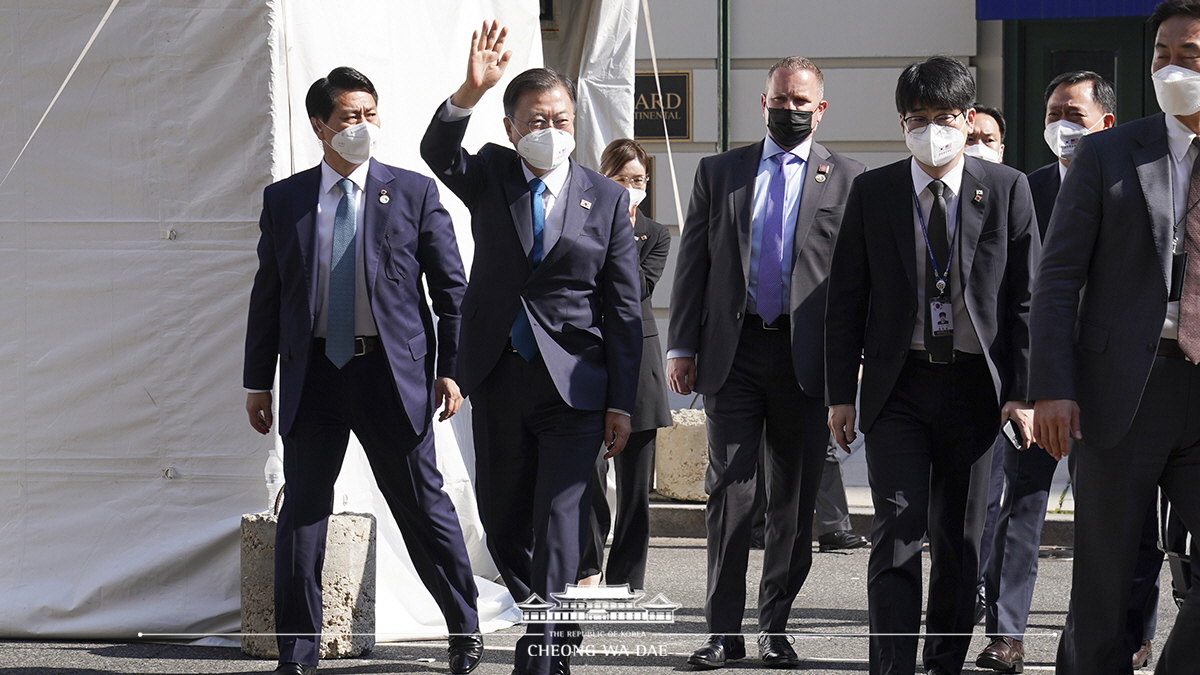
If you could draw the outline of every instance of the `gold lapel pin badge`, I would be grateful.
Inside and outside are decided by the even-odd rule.
[[[826,181],[831,170],[831,166],[827,164],[820,164],[817,168],[817,173],[814,180],[819,183],[822,183]]]

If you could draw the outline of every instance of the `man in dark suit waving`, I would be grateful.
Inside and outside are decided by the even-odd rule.
[[[831,266],[826,327],[827,378],[830,430],[844,448],[854,436],[856,379],[862,365],[860,429],[865,433],[868,474],[875,510],[868,575],[871,674],[913,674],[920,626],[922,541],[928,532],[932,562],[923,662],[928,672],[955,675],[962,670],[974,621],[979,542],[984,522],[966,522],[966,512],[983,514],[986,495],[969,491],[971,467],[992,445],[1003,419],[1016,418],[1030,437],[1026,390],[1030,277],[1040,247],[1026,176],[1008,167],[962,155],[974,117],[975,86],[967,67],[950,57],[937,56],[904,69],[895,92],[901,127],[913,158],[862,174],[852,186]]]
[[[1030,394],[1036,401],[1035,432],[1038,442],[1057,458],[1069,453],[1068,438],[1075,437],[1075,555],[1070,616],[1059,645],[1058,670],[1062,675],[1130,672],[1130,660],[1122,636],[1142,524],[1159,485],[1191,532],[1200,531],[1200,383],[1200,210],[1200,153],[1195,142],[1200,131],[1200,1],[1171,0],[1159,4],[1149,20],[1156,33],[1151,71],[1157,99],[1163,112],[1081,139],[1055,202],[1033,302]],[[1192,673],[1200,662],[1200,585],[1194,581],[1157,665],[1158,673]]]
[[[488,143],[474,156],[460,146],[474,105],[501,79],[512,53],[502,50],[507,29],[487,21],[473,37],[466,81],[437,111],[421,144],[422,156],[438,176],[471,209],[476,252],[464,301],[458,373],[463,392],[471,398],[476,456],[476,492],[490,550],[511,594],[520,602],[534,594],[546,601],[575,581],[587,528],[589,478],[603,442],[611,457],[622,450],[630,432],[629,412],[634,407],[641,355],[642,319],[637,258],[629,223],[629,196],[622,186],[568,159],[574,145],[574,84],[551,69],[532,69],[515,76],[504,93],[505,127],[516,150]],[[575,625],[532,624],[515,651],[516,673],[567,672],[571,648],[579,636]]]
[[[823,321],[827,270],[849,184],[865,167],[814,142],[811,137],[826,109],[821,71],[808,59],[790,56],[771,67],[760,103],[769,134],[762,142],[701,160],[681,241],[671,304],[668,383],[677,394],[704,393],[709,459],[706,514],[708,569],[706,616],[711,637],[687,662],[698,669],[717,668],[745,654],[741,629],[757,480],[765,481],[766,521],[764,564],[759,596],[760,658],[770,667],[794,667],[800,663],[785,634],[791,606],[812,566],[812,520],[828,442],[823,398]],[[756,476],[765,424],[765,476]]]
[[[318,661],[322,614],[320,581],[328,519],[333,507],[333,490],[352,430],[361,442],[381,490],[398,522],[417,572],[442,609],[450,632],[450,671],[467,674],[483,655],[476,609],[476,588],[457,516],[437,469],[431,417],[444,400],[443,421],[458,411],[462,398],[452,378],[465,279],[452,224],[432,179],[369,159],[379,126],[376,90],[367,78],[352,68],[337,68],[311,86],[305,101],[313,131],[323,144],[323,163],[265,188],[258,267],[251,296],[246,344],[244,380],[250,424],[264,435],[272,425],[271,394],[277,359],[280,363],[280,431],[284,446],[284,499],[278,522],[275,553],[275,604],[281,675],[311,675]],[[436,337],[422,277],[439,318]]]

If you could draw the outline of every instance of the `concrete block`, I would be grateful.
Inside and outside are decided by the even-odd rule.
[[[376,576],[376,520],[372,514],[339,513],[330,516],[322,578],[323,600],[323,622],[320,655],[321,659],[358,657],[370,652],[374,645]],[[275,636],[274,593],[274,551],[277,517],[269,513],[244,514],[241,523],[241,609],[242,651],[250,656],[278,659],[278,648]]]

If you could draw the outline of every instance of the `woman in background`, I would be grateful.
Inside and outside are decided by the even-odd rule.
[[[658,428],[671,425],[658,331],[651,304],[652,293],[664,269],[670,246],[670,236],[667,228],[642,214],[637,207],[645,197],[649,182],[647,152],[632,139],[616,139],[602,152],[600,172],[630,191],[630,219],[639,259],[643,321],[643,351],[635,406],[631,413],[631,434],[623,452],[613,458],[616,475],[616,516],[611,549],[604,581],[609,585],[629,584],[630,589],[643,590],[649,543],[649,491],[654,469],[655,441]],[[605,544],[610,527],[610,513],[606,496],[608,461],[600,457],[592,478],[592,504],[589,536],[586,540],[579,573],[582,585],[597,585],[600,581]]]

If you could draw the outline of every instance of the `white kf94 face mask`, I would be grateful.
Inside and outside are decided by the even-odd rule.
[[[573,135],[566,131],[549,127],[545,129],[533,131],[521,137],[516,146],[518,153],[533,167],[540,170],[549,171],[554,169],[564,163],[575,148],[575,141]]]
[[[379,127],[369,122],[364,121],[338,131],[328,143],[329,146],[348,162],[357,165],[368,161],[377,148],[381,131]],[[325,124],[327,129],[333,130]]]
[[[1188,116],[1200,111],[1200,72],[1174,65],[1168,65],[1152,73],[1152,80],[1159,106],[1167,115]]]
[[[952,126],[943,126],[931,123],[919,129],[912,131],[906,131],[905,138],[907,147],[920,162],[933,167],[940,167],[951,161],[965,145],[967,139],[965,134],[957,128]]]
[[[1087,127],[1065,120],[1058,120],[1046,126],[1044,133],[1044,140],[1055,155],[1061,159],[1069,161],[1073,158],[1078,142],[1082,137],[1091,133],[1094,127],[1102,123],[1103,118],[1091,127]]]
[[[965,146],[964,155],[974,156],[980,159],[994,163],[1000,163],[1000,152],[981,142],[973,145]]]

